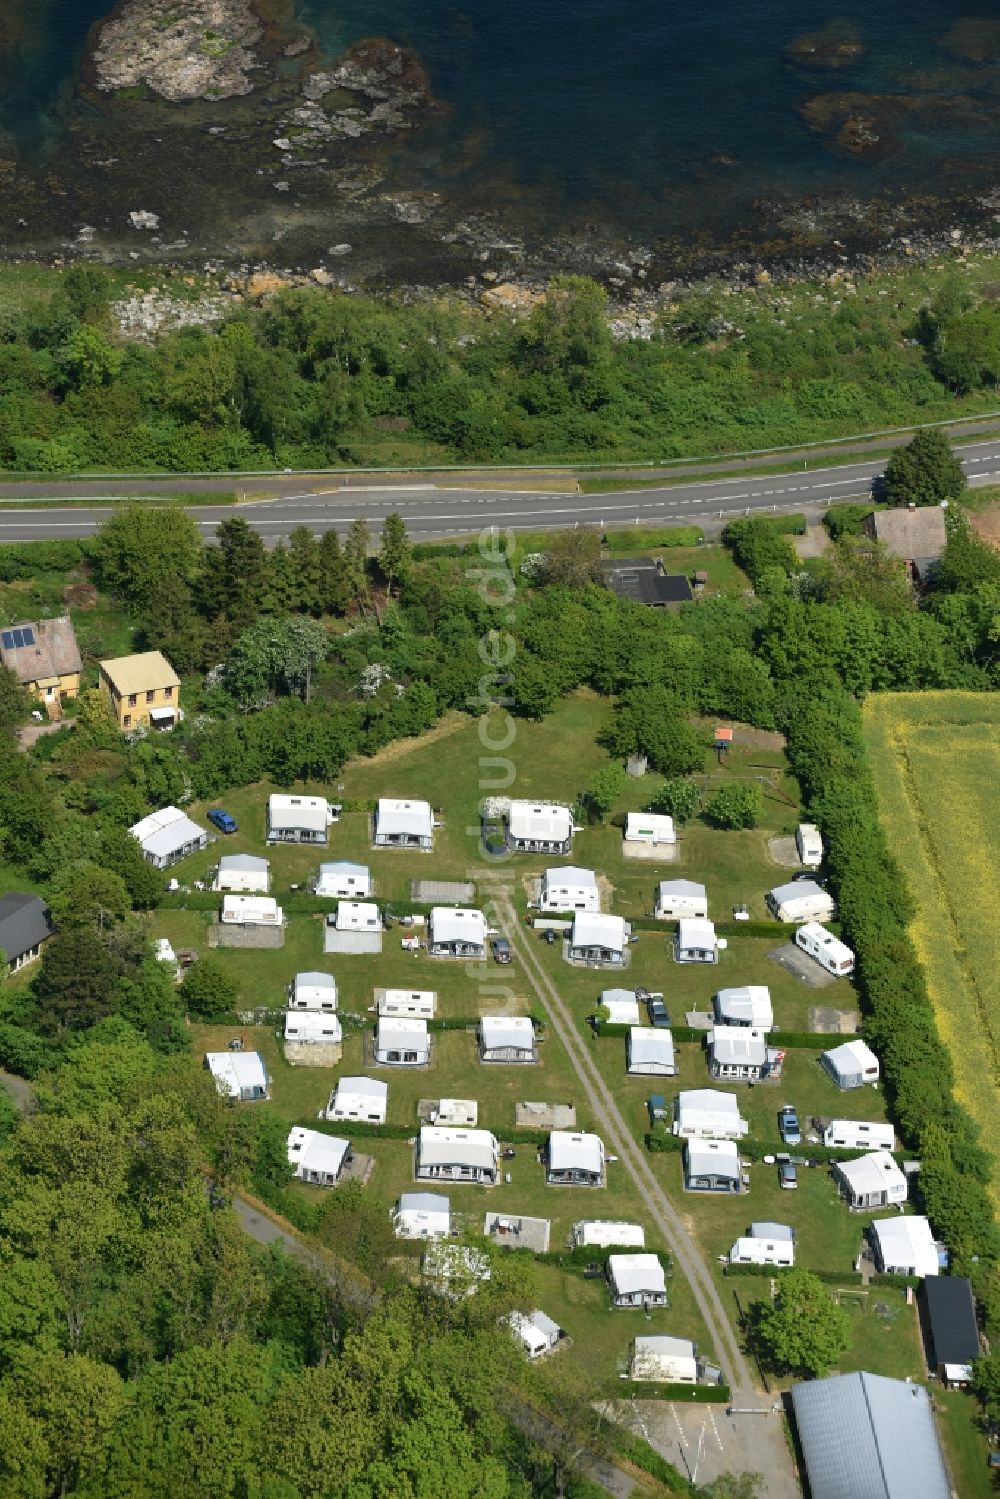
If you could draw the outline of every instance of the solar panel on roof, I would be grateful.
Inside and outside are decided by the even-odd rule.
[[[13,632],[9,631],[3,631],[0,635],[0,643],[2,643],[3,648],[9,650],[14,648],[14,641]]]
[[[23,645],[28,646],[33,645],[35,642],[33,629],[29,627],[25,627],[22,631],[23,639]]]

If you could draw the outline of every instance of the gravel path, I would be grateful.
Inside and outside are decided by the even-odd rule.
[[[572,1063],[606,1142],[620,1159],[690,1285],[731,1389],[733,1408],[759,1410],[769,1403],[754,1387],[749,1367],[702,1255],[651,1168],[649,1161],[632,1135],[611,1092],[592,1059],[585,1040],[535,952],[526,941],[508,893],[497,890],[494,907],[498,924],[503,928]],[[745,1418],[755,1423],[753,1444],[758,1464],[762,1436],[767,1450],[767,1492],[774,1496],[799,1493],[780,1423],[763,1416],[752,1415]]]

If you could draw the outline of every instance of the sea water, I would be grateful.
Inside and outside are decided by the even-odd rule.
[[[413,50],[423,62],[438,109],[431,122],[399,139],[396,166],[418,187],[432,188],[471,205],[516,208],[557,228],[588,220],[679,236],[717,229],[756,201],[805,196],[946,193],[992,183],[999,164],[1000,38],[985,41],[976,60],[942,40],[972,0],[852,0],[846,10],[834,0],[693,0],[460,0],[297,0],[296,15],[331,57],[364,36],[385,35]],[[0,127],[25,153],[57,145],[61,103],[73,90],[89,25],[110,10],[109,0],[3,0],[17,43],[0,54]],[[812,95],[846,91],[867,95],[968,95],[982,103],[982,119],[951,124],[947,110],[904,113],[878,146],[855,157],[808,127],[799,110]],[[784,50],[795,38],[834,23],[865,48],[859,61],[837,70],[791,66]]]

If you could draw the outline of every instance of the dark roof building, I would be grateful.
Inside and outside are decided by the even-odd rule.
[[[940,558],[947,540],[944,510],[938,505],[918,507],[899,507],[873,513],[864,519],[863,527],[866,534],[883,545],[890,554],[905,561],[909,575],[922,581],[926,580],[929,569]]]
[[[675,606],[694,597],[686,575],[668,575],[660,558],[645,557],[619,562],[604,562],[601,567],[605,586],[621,598],[653,607]]]
[[[917,1499],[950,1499],[951,1493],[927,1391],[919,1385],[862,1372],[829,1377],[792,1386],[792,1403],[812,1499]]]
[[[942,1378],[951,1383],[965,1382],[965,1367],[980,1356],[980,1342],[970,1281],[966,1277],[942,1276],[925,1277],[920,1290],[929,1366]]]
[[[0,896],[0,950],[11,969],[16,969],[38,956],[42,943],[53,934],[49,909],[39,897],[25,893],[13,892]]]

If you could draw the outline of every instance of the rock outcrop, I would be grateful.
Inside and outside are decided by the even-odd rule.
[[[121,10],[101,28],[92,58],[98,87],[106,92],[144,85],[171,102],[232,97],[250,93],[254,85],[249,75],[259,65],[253,49],[264,33],[250,0],[128,0]]]
[[[866,47],[850,29],[832,25],[821,30],[804,34],[796,38],[786,46],[784,53],[786,61],[796,66],[816,70],[838,70],[854,64],[864,56]]]

